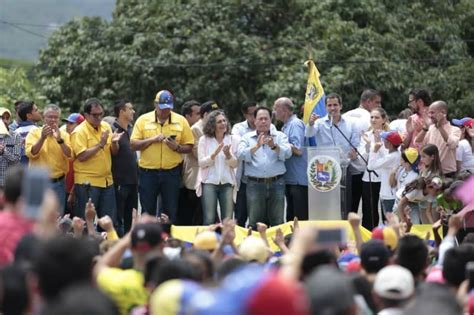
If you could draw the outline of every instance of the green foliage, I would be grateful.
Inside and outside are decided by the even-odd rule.
[[[13,105],[16,100],[25,99],[30,100],[34,100],[41,103],[44,99],[30,82],[30,81],[27,77],[27,73],[25,69],[20,67],[13,67],[9,68],[0,68],[0,107],[6,107],[13,111]]]
[[[213,99],[224,106],[233,121],[240,119],[239,105],[246,99],[254,99],[270,107],[278,96],[289,96],[299,105],[303,103],[307,72],[303,64],[310,53],[318,66],[325,91],[342,94],[346,110],[355,107],[363,88],[375,88],[383,92],[383,105],[392,115],[406,107],[407,92],[414,87],[424,87],[432,90],[434,99],[445,99],[451,106],[454,115],[473,115],[474,97],[474,68],[472,60],[474,52],[474,2],[467,0],[457,1],[321,0],[316,2],[302,1],[154,1],[118,0],[112,21],[107,22],[98,18],[86,18],[72,21],[51,36],[47,48],[42,51],[37,69],[44,93],[53,101],[60,102],[76,112],[86,98],[97,96],[108,102],[120,97],[127,97],[133,100],[141,112],[150,110],[156,91],[169,88],[176,96],[179,104],[189,99],[204,101]]]

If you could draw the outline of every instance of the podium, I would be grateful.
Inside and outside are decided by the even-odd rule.
[[[308,166],[307,170],[308,182],[308,210],[309,220],[338,220],[345,219],[346,189],[346,176],[348,163],[347,159],[340,157],[348,155],[340,151],[342,150],[338,147],[334,146],[329,146],[325,147],[307,147],[308,159]]]

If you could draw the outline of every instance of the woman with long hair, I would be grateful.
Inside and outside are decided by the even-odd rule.
[[[425,178],[433,176],[442,176],[442,172],[441,163],[438,147],[433,144],[426,144],[421,150],[421,162],[420,175]]]
[[[232,218],[236,189],[235,169],[238,165],[237,152],[239,138],[230,134],[230,125],[223,111],[216,110],[210,113],[203,129],[204,135],[200,138],[198,146],[198,156],[199,170],[196,191],[197,195],[201,197],[203,212],[203,217],[204,225],[214,224],[216,222],[217,202],[219,202],[221,213],[221,221],[225,218]]]
[[[472,145],[472,139],[468,130],[474,128],[474,119],[468,117],[461,119],[452,119],[452,124],[458,126],[461,130],[461,136],[460,140],[456,149],[456,153],[457,171],[459,173],[467,172],[473,174],[474,172],[474,155]]]
[[[363,181],[362,186],[362,225],[367,229],[371,230],[379,224],[379,198],[381,183],[381,178],[379,177],[381,173],[381,169],[372,169],[366,168],[362,180]],[[385,150],[384,154],[388,154],[387,149],[380,145],[377,151],[375,150],[376,144],[382,143],[381,132],[389,130],[389,122],[387,114],[384,109],[379,107],[372,110],[370,121],[371,125],[368,131],[363,134],[358,151],[369,161],[370,159],[370,155],[375,155],[379,149],[380,150]],[[379,176],[375,176],[376,172]],[[358,209],[352,209],[356,211]]]

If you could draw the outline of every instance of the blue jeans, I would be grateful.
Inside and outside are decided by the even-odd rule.
[[[233,208],[234,205],[232,200],[233,188],[231,184],[222,184],[220,185],[208,184],[202,183],[202,194],[201,198],[203,211],[203,224],[206,225],[214,224],[216,220],[215,216],[217,211],[217,201],[219,201],[221,212],[221,219],[223,222],[224,218],[232,218]]]
[[[256,229],[256,223],[261,222],[271,226],[275,226],[284,223],[284,209],[285,187],[285,183],[283,177],[270,183],[268,182],[259,182],[249,179],[248,180],[246,189],[247,207],[249,214],[249,225],[254,229]]]
[[[158,196],[161,196],[162,206],[164,211],[169,217],[169,218],[172,223],[176,222],[177,216],[178,202],[181,179],[181,166],[179,166],[169,170],[159,170],[139,168],[139,188],[140,202],[142,207],[142,211],[154,216],[157,216],[157,202]]]
[[[55,193],[58,199],[59,204],[61,213],[61,215],[63,215],[65,211],[66,196],[65,179],[66,178],[62,178],[62,179],[55,182],[51,182],[51,188]]]
[[[83,219],[85,216],[85,207],[88,200],[90,197],[95,207],[98,217],[100,218],[106,215],[110,216],[114,224],[115,229],[117,229],[117,221],[115,193],[114,186],[112,185],[104,188],[93,186],[81,184],[75,184],[74,188],[74,192],[76,197],[76,206],[77,206],[75,214]]]
[[[420,211],[424,211],[421,209],[426,209],[426,205],[418,203],[413,203],[411,202],[407,205],[410,207],[411,211],[409,215],[410,215],[411,220],[412,224],[421,224]]]

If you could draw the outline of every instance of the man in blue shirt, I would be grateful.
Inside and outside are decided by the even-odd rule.
[[[276,100],[274,104],[274,114],[276,119],[284,123],[282,131],[288,138],[292,152],[292,156],[285,161],[286,171],[284,178],[286,186],[287,211],[286,216],[286,221],[291,221],[295,216],[302,220],[308,220],[308,182],[306,173],[307,165],[307,150],[303,147],[304,143],[305,123],[294,114],[294,104],[288,97],[283,97]]]
[[[327,115],[321,118],[315,114],[310,115],[309,123],[306,125],[305,136],[308,137],[315,136],[317,145],[322,147],[325,146],[335,146],[340,148],[341,155],[340,160],[340,164],[348,166],[349,162],[357,159],[357,154],[353,147],[358,148],[360,141],[360,133],[358,128],[354,122],[346,118],[341,115],[342,105],[342,99],[338,94],[332,93],[326,96],[326,107]],[[346,201],[343,205],[343,218],[352,210],[357,211],[357,209],[352,209],[352,195],[351,186],[352,178],[349,166],[346,170],[345,192],[344,192]]]
[[[341,163],[357,158],[355,151],[341,133],[334,126],[335,124],[357,149],[360,141],[360,137],[358,129],[352,121],[341,116],[342,105],[342,101],[340,96],[334,93],[330,93],[326,98],[326,107],[327,115],[321,118],[317,115],[313,113],[310,117],[308,125],[306,127],[305,136],[310,137],[315,136],[317,145],[320,146],[338,146],[343,154],[341,157]]]
[[[249,213],[249,225],[255,229],[257,222],[262,222],[268,225],[273,226],[283,223],[284,203],[284,194],[285,188],[283,176],[286,171],[285,162],[291,155],[291,149],[287,137],[284,133],[271,130],[271,111],[265,107],[258,107],[254,113],[256,130],[248,133],[244,135],[239,144],[239,159],[243,160],[244,164],[244,174],[247,178],[246,196],[247,198],[247,206]]]

